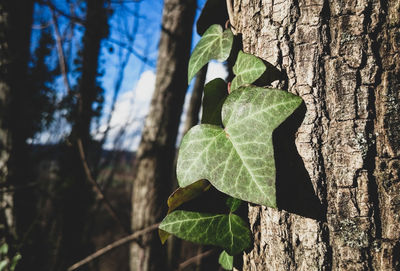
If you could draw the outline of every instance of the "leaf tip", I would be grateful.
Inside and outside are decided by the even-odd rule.
[[[160,228],[158,230],[159,237],[162,244],[164,245],[167,240],[168,239],[170,235],[169,233],[165,231]]]

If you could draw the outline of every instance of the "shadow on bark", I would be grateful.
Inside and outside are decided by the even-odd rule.
[[[295,143],[295,135],[304,118],[306,111],[306,107],[304,103],[283,123],[273,132],[273,139],[276,168],[276,178],[277,200],[278,208],[301,216],[319,220],[324,220],[323,207],[315,193],[309,175],[297,150]]]

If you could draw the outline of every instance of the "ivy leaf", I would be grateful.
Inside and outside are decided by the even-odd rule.
[[[223,31],[223,29],[220,25],[214,24],[209,27],[200,40],[193,51],[189,61],[188,74],[188,82],[190,83],[191,80],[201,68],[211,60],[213,59],[221,61],[225,61],[229,56],[232,47],[233,41],[233,32],[229,29]]]
[[[174,210],[184,203],[189,201],[197,197],[201,194],[209,189],[211,185],[207,180],[200,180],[184,188],[180,187],[173,192],[168,198],[167,203],[169,208],[167,214],[171,213]],[[159,230],[159,237],[163,245],[171,234],[160,229]]]
[[[229,196],[226,202],[226,203],[230,210],[230,212],[235,212],[240,206],[242,202],[242,201],[236,198],[230,197]]]
[[[170,236],[171,235],[167,232],[163,230],[162,231],[159,227],[158,231],[159,237],[162,244],[164,244]]]
[[[229,255],[226,251],[222,251],[222,252],[219,257],[218,261],[222,268],[226,270],[232,270],[233,268],[233,256]]]
[[[203,111],[202,116],[201,123],[205,124],[222,125],[221,114],[222,106],[225,100],[228,95],[227,89],[227,85],[225,81],[219,78],[213,80],[206,84],[204,88],[203,107]]]
[[[263,62],[263,60],[253,55],[245,53],[240,50],[235,64],[233,67],[233,73],[237,76],[232,80],[231,87],[231,91],[232,91],[246,84],[250,84],[257,80],[260,76],[261,77],[266,70],[266,66]]]
[[[238,253],[249,247],[251,244],[251,234],[245,222],[238,216],[234,214],[210,214],[178,210],[167,215],[161,223],[159,228],[182,239],[196,243],[217,246],[224,248],[229,254],[233,255]]]
[[[195,126],[184,136],[179,152],[177,166],[177,174],[179,185],[185,187],[201,179],[207,179],[217,189],[233,197],[247,201],[271,207],[276,207],[275,166],[272,139],[272,133],[302,102],[301,98],[290,93],[275,89],[269,89],[252,86],[238,88],[228,96],[222,108],[222,119],[225,129],[215,125],[203,124]]]
[[[195,198],[210,188],[210,183],[206,180],[200,180],[186,187],[181,187],[174,191],[169,197],[167,201],[168,207],[169,207],[168,214],[184,203],[189,201]]]

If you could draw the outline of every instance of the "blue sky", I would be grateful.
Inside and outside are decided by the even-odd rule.
[[[105,92],[104,116],[100,119],[100,125],[93,125],[93,135],[98,138],[102,136],[101,132],[104,131],[116,85],[121,69],[121,63],[127,61],[123,73],[123,79],[120,87],[115,111],[111,121],[110,139],[105,143],[108,149],[115,148],[114,142],[122,128],[127,129],[126,133],[120,142],[119,148],[135,150],[140,140],[140,131],[148,111],[149,104],[154,87],[155,75],[162,16],[163,0],[143,0],[138,2],[132,1],[127,1],[123,4],[112,4],[113,14],[109,19],[110,29],[109,37],[103,41],[101,55],[99,60],[101,69],[103,75],[99,80]],[[64,44],[64,50],[67,56],[69,52],[75,52],[80,41],[83,31],[82,27],[76,24],[71,41]],[[38,5],[35,11],[35,25],[51,22],[51,17],[48,8]],[[209,68],[208,77],[224,76],[226,72],[221,64],[213,63]],[[68,37],[68,32],[71,28],[68,19],[62,16],[57,16],[60,32]],[[53,2],[57,8],[70,15],[71,10],[66,1],[57,0]],[[57,87],[61,95],[65,92],[61,78],[58,79]],[[194,26],[192,50],[200,38],[197,34]],[[83,9],[74,8],[75,16],[84,18]],[[200,12],[206,0],[198,0],[197,17]],[[48,131],[41,136],[42,140],[52,138],[52,132]],[[32,40],[36,40],[39,32],[34,26],[32,33]],[[71,82],[74,83],[74,76],[71,72],[69,76]],[[67,59],[68,63],[73,66],[73,59]],[[191,97],[189,92],[187,99]]]

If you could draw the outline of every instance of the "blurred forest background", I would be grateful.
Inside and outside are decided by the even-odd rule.
[[[187,65],[190,52],[199,38],[194,24],[206,0],[30,0],[18,1],[0,0],[0,232],[0,270],[217,270],[216,256],[209,248],[173,241],[166,246],[161,246],[155,226],[166,213],[166,199],[175,186],[173,177],[176,148],[183,133],[197,123],[201,107],[201,91],[205,82],[217,76],[225,78],[228,74],[222,64],[212,63],[201,71],[189,87],[187,83]],[[79,267],[73,265],[92,253],[126,236],[131,236],[134,242],[127,242]],[[148,232],[133,239],[132,234],[145,228]]]

